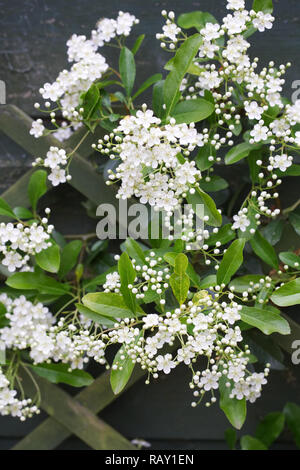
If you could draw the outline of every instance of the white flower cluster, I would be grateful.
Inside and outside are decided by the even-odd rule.
[[[63,167],[67,166],[68,158],[65,150],[54,146],[51,146],[49,150],[46,155],[46,159],[37,158],[33,164],[33,166],[39,165],[43,165],[45,168],[49,168],[51,171],[48,178],[51,182],[53,186],[57,186],[62,183],[64,183],[71,180],[71,175],[67,174],[65,169]]]
[[[34,255],[51,246],[50,235],[53,230],[53,225],[46,226],[47,219],[43,219],[45,223],[39,224],[35,222],[28,226],[25,222],[15,224],[11,223],[0,223],[0,252],[3,256],[1,263],[8,268],[9,272],[13,272],[17,269],[28,270],[32,269],[28,264],[31,255]]]
[[[56,80],[52,83],[45,83],[40,92],[43,98],[59,104],[59,107],[62,111],[63,116],[73,123],[76,128],[76,122],[81,121],[81,117],[76,108],[79,104],[81,94],[89,89],[93,82],[100,79],[109,67],[105,59],[97,50],[109,42],[117,36],[129,36],[132,26],[140,22],[132,15],[120,11],[116,20],[105,18],[100,20],[97,24],[97,29],[92,31],[90,39],[83,35],[73,34],[71,38],[67,41],[67,47],[68,61],[73,64],[70,70],[64,70],[60,72]],[[36,137],[42,136],[42,124],[39,120],[34,123],[30,133]],[[61,138],[69,135],[70,131],[58,134]],[[50,103],[46,100],[46,107],[50,107]],[[36,106],[38,109],[39,105],[37,102]]]
[[[226,386],[230,387],[232,397],[236,396],[240,400],[244,397],[252,403],[260,396],[262,387],[266,382],[266,377],[269,372],[268,366],[263,373],[252,373],[247,370],[250,352],[246,345],[244,352],[239,345],[242,340],[241,329],[234,324],[241,318],[239,313],[241,306],[234,302],[218,302],[204,291],[197,294],[193,300],[177,309],[173,313],[167,312],[163,317],[156,314],[149,314],[143,318],[142,328],[145,333],[141,337],[140,330],[135,324],[135,320],[123,320],[117,329],[108,332],[107,337],[113,343],[121,343],[123,352],[130,356],[133,361],[148,371],[147,384],[150,376],[157,378],[160,372],[168,374],[181,363],[190,367],[193,375],[190,386],[197,401],[193,402],[191,406],[196,406],[202,399],[206,392],[211,392],[211,399],[207,406],[216,401],[214,391],[219,388],[220,380],[223,376],[226,381]],[[195,365],[199,356],[206,356],[209,364],[207,369],[195,372]],[[181,345],[175,354],[164,352],[167,346],[173,346],[177,339]],[[118,369],[121,365],[115,364],[112,369]]]
[[[177,157],[183,151],[186,156],[197,146],[203,146],[203,135],[197,132],[194,125],[177,124],[173,118],[168,126],[160,127],[161,121],[153,115],[153,111],[146,109],[146,105],[143,105],[143,109],[137,112],[135,116],[127,116],[121,120],[115,134],[105,137],[104,141],[100,139],[97,147],[103,154],[109,154],[112,159],[118,156],[122,161],[115,174],[111,169],[109,179],[114,180],[121,180],[121,185],[117,197],[125,199],[134,195],[144,204],[148,203],[158,209],[164,209],[169,212],[173,212],[178,205],[181,198],[200,177],[200,171],[196,169],[195,162],[186,161],[182,164]],[[123,139],[119,136],[119,132],[124,135]],[[114,138],[115,143],[111,143]]]
[[[17,399],[17,391],[10,387],[10,383],[6,376],[3,372],[0,366],[0,415],[3,416],[11,415],[11,416],[20,418],[21,421],[25,421],[26,417],[31,417],[35,414],[39,414],[39,411],[36,405],[30,406],[32,403],[32,399]]]

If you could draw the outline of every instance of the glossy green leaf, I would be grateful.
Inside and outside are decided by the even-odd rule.
[[[6,284],[10,287],[15,289],[28,290],[38,290],[42,294],[64,295],[68,292],[70,288],[68,285],[57,282],[56,280],[50,277],[44,275],[40,273],[28,272],[19,272],[21,273],[16,273],[11,276],[6,280]]]
[[[250,241],[251,246],[255,254],[263,261],[275,269],[278,269],[279,267],[278,259],[275,251],[273,247],[261,234],[258,230],[257,230],[254,236]]]
[[[35,255],[35,259],[38,266],[42,268],[42,269],[51,273],[57,273],[59,269],[60,265],[60,250],[59,246],[53,243],[52,246],[44,250],[43,250]]]
[[[263,237],[273,246],[277,244],[280,240],[285,226],[285,222],[284,221],[279,219],[275,219],[270,222],[267,226],[263,228],[262,233]]]
[[[253,3],[252,9],[257,12],[259,11],[263,11],[265,13],[272,13],[273,11],[273,1],[271,0],[254,0]]]
[[[190,285],[190,281],[189,277],[186,273],[188,266],[188,258],[183,254],[181,253],[176,256],[175,261],[174,272],[171,276],[169,281],[173,292],[175,297],[178,301],[180,306],[183,304],[187,297]]]
[[[164,108],[163,110],[164,100],[164,92],[165,80],[161,80],[154,84],[153,91],[152,104],[154,113],[157,117],[162,118],[165,113]]]
[[[122,345],[114,359],[111,371],[110,377],[110,381],[113,392],[117,395],[125,388],[132,374],[135,364],[134,364],[126,351]],[[136,337],[135,343],[137,343],[142,334]],[[112,368],[116,365],[119,367],[116,369]]]
[[[285,417],[283,413],[279,412],[275,412],[267,414],[259,424],[255,433],[255,437],[261,441],[266,447],[270,447],[276,439],[280,436],[284,429],[285,423]]]
[[[259,440],[249,435],[246,435],[242,437],[240,441],[242,450],[268,450],[266,446]]]
[[[116,322],[115,318],[110,318],[106,316],[102,316],[99,314],[80,304],[75,305],[77,309],[83,316],[96,323],[107,327],[113,327]]]
[[[290,328],[288,322],[282,317],[278,313],[274,313],[268,310],[256,307],[251,307],[243,306],[240,312],[241,317],[242,321],[248,324],[261,330],[264,334],[269,335],[273,333],[279,333],[283,335],[287,335],[290,334]]]
[[[279,256],[280,260],[286,265],[297,270],[299,269],[300,265],[300,257],[295,254],[296,253],[288,252],[283,252],[279,254]]]
[[[208,217],[208,221],[206,223],[209,225],[217,227],[222,224],[222,217],[220,213],[216,207],[214,200],[206,193],[199,188],[197,188],[195,194],[188,194],[187,199],[189,204],[191,204],[195,212],[200,219],[203,218],[203,215]],[[202,207],[204,210],[204,214],[202,214]]]
[[[143,34],[139,36],[135,42],[135,43],[132,49],[132,53],[135,55],[137,53],[141,46],[145,38],[145,34]]]
[[[172,117],[174,117],[178,125],[184,123],[189,124],[193,122],[195,123],[203,120],[210,116],[214,111],[214,105],[208,101],[199,97],[198,99],[188,100],[182,101],[175,106],[172,112]]]
[[[168,117],[171,113],[175,105],[178,98],[178,92],[183,79],[193,59],[196,55],[202,42],[202,38],[199,34],[195,34],[184,41],[180,48],[177,51],[174,57],[174,61],[173,63],[174,67],[167,77],[165,81],[164,90],[164,99],[166,107],[166,114]]]
[[[127,253],[125,251],[120,257],[118,264],[118,271],[120,276],[121,286],[121,292],[123,296],[125,302],[128,307],[134,314],[136,311],[136,301],[135,296],[129,288],[128,285],[133,285],[136,277],[136,272],[133,267],[132,263]]]
[[[64,247],[61,254],[61,259],[60,268],[58,274],[59,278],[62,279],[74,268],[77,262],[78,258],[79,255],[82,248],[82,241],[78,240],[74,240],[64,246]]]
[[[143,250],[137,241],[131,238],[128,238],[124,243],[124,247],[126,251],[131,258],[136,260],[139,264],[144,265],[146,261],[145,260],[145,255]]]
[[[271,297],[272,302],[276,305],[282,307],[286,307],[300,304],[300,278],[298,278],[285,284],[281,287],[275,291]]]
[[[115,318],[133,318],[134,316],[133,312],[129,309],[121,295],[114,293],[107,293],[101,292],[99,293],[91,293],[84,296],[82,300],[83,304],[88,308],[93,311],[101,315],[110,317]],[[136,315],[144,315],[144,311],[137,305],[136,311]]]
[[[296,213],[291,213],[289,216],[289,220],[294,229],[299,236],[300,236],[300,215]]]
[[[34,216],[30,210],[26,208],[22,207],[15,207],[13,210],[13,212],[18,219],[24,220],[29,219],[33,219],[34,217]]]
[[[225,439],[227,443],[230,450],[234,450],[236,446],[237,440],[237,434],[235,429],[230,428],[225,431]]]
[[[243,260],[243,252],[245,244],[245,239],[239,239],[234,241],[226,251],[220,264],[220,266],[217,272],[217,278],[218,284],[228,284],[233,276],[242,264]]]
[[[10,217],[14,219],[16,218],[16,217],[13,211],[9,205],[6,202],[3,198],[0,198],[0,215]]]
[[[32,175],[29,182],[28,187],[28,194],[31,205],[34,211],[36,210],[37,205],[38,201],[47,191],[47,172],[43,170],[36,170]]]
[[[198,11],[194,11],[192,12],[181,14],[178,18],[177,23],[181,28],[186,29],[196,28],[199,31],[205,27],[206,23],[217,23],[217,21],[214,16],[207,12]]]
[[[197,287],[200,287],[200,278],[198,274],[195,271],[193,267],[189,262],[186,271],[186,273],[189,277],[191,281],[192,284]],[[163,255],[164,260],[169,263],[172,267],[175,267],[175,261],[177,256],[177,252],[168,252]]]
[[[69,371],[70,366],[68,364],[64,364],[42,363],[44,364],[32,365],[28,366],[39,376],[44,378],[53,383],[62,383],[70,385],[74,387],[83,387],[88,386],[92,384],[94,380],[92,376],[88,373],[82,370],[76,369]]]
[[[225,414],[227,418],[232,425],[236,429],[241,429],[245,421],[247,412],[246,399],[239,400],[236,398],[230,398],[232,387],[226,387],[226,383],[228,380],[223,376],[220,380],[219,384],[220,396],[220,407]]]
[[[209,177],[211,181],[206,181],[204,178],[201,182],[201,188],[206,192],[217,192],[228,188],[229,185],[227,181],[223,178],[217,175],[213,175]]]
[[[249,155],[251,151],[260,147],[259,145],[254,145],[247,142],[246,142],[239,144],[230,149],[230,151],[226,154],[225,159],[226,166],[227,165],[231,165],[249,156]]]
[[[298,448],[300,448],[300,408],[297,404],[291,403],[287,403],[284,408],[284,413],[286,420],[288,426],[293,436],[295,442]]]
[[[215,246],[216,243],[219,242],[223,245],[226,244],[236,238],[235,232],[231,229],[231,224],[226,224],[219,229],[217,233],[212,233],[208,239],[204,242],[210,246]]]
[[[229,287],[233,287],[235,288],[235,292],[240,293],[242,293],[250,288],[253,289],[254,292],[262,287],[262,284],[260,284],[260,279],[264,279],[264,276],[258,275],[254,275],[249,275],[241,276],[234,279],[230,282]],[[258,284],[257,288],[255,286]]]
[[[134,85],[136,73],[136,67],[135,62],[134,55],[127,47],[123,47],[121,50],[119,62],[119,69],[122,81],[126,90],[127,96],[130,96]]]

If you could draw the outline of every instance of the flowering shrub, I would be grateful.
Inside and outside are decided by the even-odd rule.
[[[144,369],[147,383],[183,364],[190,369],[191,405],[195,406],[204,400],[206,407],[217,401],[233,426],[240,429],[246,417],[246,402],[254,403],[260,396],[270,371],[270,363],[262,364],[248,343],[250,329],[268,336],[274,333],[288,335],[291,327],[278,308],[300,304],[299,255],[291,251],[277,254],[273,246],[280,239],[284,222],[289,215],[296,232],[300,233],[299,215],[293,212],[296,206],[284,211],[279,206],[279,187],[284,177],[300,175],[297,159],[300,143],[300,100],[293,104],[281,96],[285,73],[290,64],[275,66],[274,61],[260,69],[258,58],[251,59],[248,53],[250,35],[273,28],[272,0],[254,0],[251,10],[246,10],[245,0],[227,0],[228,15],[219,23],[211,14],[199,11],[185,14],[176,19],[173,12],[162,11],[165,23],[157,38],[172,58],[165,64],[166,78],[157,73],[135,90],[135,55],[142,44],[143,36],[139,37],[131,49],[125,46],[125,40],[138,20],[128,13],[120,12],[117,19],[101,19],[89,38],[74,34],[67,43],[70,70],[61,71],[54,83],[47,83],[39,90],[46,102],[43,111],[50,114],[52,129],[46,129],[41,119],[33,122],[30,132],[36,138],[52,133],[58,141],[43,158],[36,158],[34,165],[40,167],[32,176],[28,190],[32,209],[12,208],[0,200],[0,214],[13,220],[0,226],[1,262],[10,271],[0,297],[0,341],[7,354],[0,371],[0,413],[24,418],[38,412],[39,394],[35,402],[25,399],[18,375],[24,370],[32,377],[32,371],[55,382],[64,382],[76,386],[87,385],[93,379],[83,368],[91,359],[111,369],[111,383],[114,393],[121,393],[136,366]],[[107,184],[117,186],[117,198],[124,200],[134,197],[158,211],[163,210],[163,223],[168,229],[168,237],[140,242],[129,238],[121,245],[122,253],[114,256],[114,264],[103,274],[94,273],[91,261],[97,249],[96,233],[68,243],[49,224],[50,208],[41,219],[37,211],[37,203],[47,190],[47,177],[54,187],[71,180],[70,164],[77,147],[69,153],[58,145],[81,126],[87,127],[84,137],[102,128],[107,135],[92,144],[101,161],[109,162]],[[233,165],[244,160],[250,165],[249,191],[236,214],[229,218],[215,195],[228,187],[227,181],[214,172],[223,165]],[[120,48],[119,71],[112,68],[98,51],[103,45]],[[153,106],[136,106],[136,99],[153,85]],[[243,261],[250,254],[262,263],[254,274]],[[114,345],[118,347],[112,366],[107,361],[106,350]],[[205,227],[197,226],[198,206],[203,208]],[[189,209],[176,223],[175,215],[187,202]]]

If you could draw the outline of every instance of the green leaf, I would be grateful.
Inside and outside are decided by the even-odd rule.
[[[166,116],[170,115],[175,105],[178,98],[178,94],[180,86],[185,75],[188,69],[191,64],[193,59],[196,55],[202,42],[202,38],[199,34],[195,34],[187,39],[176,52],[173,63],[174,67],[167,77],[165,81],[164,90],[164,99],[166,106]]]
[[[111,318],[104,316],[102,316],[86,307],[85,306],[80,304],[76,304],[75,306],[80,313],[87,318],[98,324],[103,325],[109,327],[113,327],[116,322],[115,318]]]
[[[200,98],[198,99],[188,100],[182,101],[175,106],[171,116],[175,118],[177,124],[181,124],[184,123],[189,124],[193,122],[195,123],[203,120],[210,116],[214,111],[214,105],[204,99]]]
[[[275,440],[280,436],[283,431],[285,424],[285,417],[283,413],[279,412],[274,412],[268,414],[260,423],[257,428],[255,435],[255,437],[261,441],[266,447],[270,447]]]
[[[206,23],[210,22],[214,24],[218,22],[217,21],[214,16],[209,13],[200,11],[193,11],[193,12],[181,14],[178,18],[177,22],[178,26],[179,26],[184,29],[189,29],[194,27],[199,31],[205,27]]]
[[[113,392],[117,395],[124,389],[128,382],[132,374],[135,364],[134,364],[126,351],[122,345],[114,359],[112,366],[110,377],[110,381]],[[137,344],[139,340],[143,333],[142,332],[135,338],[135,344]],[[114,364],[118,366],[118,369],[113,369]]]
[[[217,272],[217,278],[218,284],[223,284],[221,283],[228,284],[230,281],[232,276],[234,275],[241,265],[243,261],[243,252],[245,244],[245,240],[241,238],[242,239],[235,240],[229,247],[224,255],[219,268]]]
[[[22,207],[15,207],[13,210],[13,212],[18,219],[29,219],[34,218],[34,216],[31,211],[26,208]]]
[[[132,49],[132,53],[135,55],[137,53],[141,46],[144,40],[145,36],[145,34],[143,34],[139,36],[135,42],[135,43]]]
[[[59,246],[53,243],[52,246],[36,254],[35,257],[36,263],[44,270],[53,273],[57,273],[59,269],[60,265],[60,250]]]
[[[163,108],[164,102],[164,90],[165,80],[160,80],[154,85],[153,90],[152,105],[154,113],[157,117],[162,118],[165,112]]]
[[[262,286],[262,284],[260,284],[260,279],[264,278],[264,276],[258,275],[253,275],[248,275],[242,276],[234,279],[230,282],[229,287],[233,287],[235,288],[235,292],[239,293],[243,293],[243,292],[248,290],[250,286],[255,292],[255,290],[259,290]],[[253,287],[257,284],[259,284],[258,288]]]
[[[88,121],[95,117],[95,114],[97,110],[100,106],[100,93],[99,86],[93,83],[90,87],[85,93],[81,95],[81,101],[80,108],[81,106],[84,110],[83,114],[82,114],[84,121]]]
[[[216,275],[209,275],[207,276],[201,280],[200,285],[199,287],[202,289],[209,289],[210,286],[213,287],[217,285],[217,279]]]
[[[13,211],[9,205],[8,205],[4,199],[0,197],[0,215],[5,216],[11,217],[15,219],[16,217]]]
[[[44,378],[53,383],[64,383],[70,385],[74,387],[83,387],[88,386],[92,384],[94,380],[92,376],[88,373],[82,370],[76,369],[69,371],[70,366],[67,364],[54,364],[42,363],[44,364],[32,365],[28,366],[38,375]]]
[[[283,252],[279,254],[279,256],[280,260],[286,265],[293,268],[299,268],[300,266],[300,257],[295,254],[296,253],[288,252]]]
[[[226,224],[219,229],[218,233],[212,233],[208,239],[204,242],[210,246],[215,246],[216,243],[219,242],[223,245],[226,244],[236,238],[235,232],[231,229],[231,224]]]
[[[245,421],[247,412],[246,403],[246,399],[239,400],[236,398],[230,398],[232,387],[226,387],[227,378],[223,376],[220,380],[219,384],[220,394],[220,407],[233,427],[236,429],[241,429]]]
[[[82,300],[83,304],[91,310],[101,315],[110,317],[115,318],[134,318],[133,312],[129,309],[121,295],[114,293],[107,293],[101,292],[99,293],[91,293],[84,296]],[[137,305],[136,311],[136,315],[144,315],[144,311]]]
[[[266,446],[259,440],[249,435],[246,435],[242,437],[240,441],[242,450],[268,450]]]
[[[300,236],[300,215],[296,213],[291,213],[289,216],[289,220],[294,229],[299,236]]]
[[[237,434],[235,429],[229,428],[225,431],[225,439],[227,443],[230,450],[235,450],[236,445],[237,441]]]
[[[34,172],[31,177],[29,182],[28,189],[28,194],[31,205],[34,211],[36,210],[37,205],[38,201],[47,191],[47,172],[43,170],[39,170],[35,172]]]
[[[276,305],[282,307],[286,307],[300,304],[300,278],[298,278],[285,284],[281,287],[275,291],[271,297],[272,302]]]
[[[273,246],[277,244],[280,240],[285,226],[285,222],[283,220],[279,219],[274,219],[276,220],[272,220],[262,231],[262,234],[267,241]]]
[[[300,407],[297,405],[293,403],[287,403],[284,408],[284,413],[288,427],[293,435],[294,440],[298,448],[300,448]]]
[[[261,234],[258,230],[257,230],[254,236],[250,241],[251,246],[255,254],[262,260],[269,265],[275,269],[278,269],[279,267],[277,256],[275,251],[273,247]]]
[[[213,175],[211,176],[210,177],[210,181],[206,181],[204,178],[201,182],[201,187],[204,191],[209,192],[217,192],[225,189],[229,186],[227,181],[221,177],[217,175]]]
[[[235,146],[227,153],[225,157],[225,161],[226,165],[231,165],[249,156],[250,152],[261,147],[261,145],[255,145],[245,142]]]
[[[279,333],[283,335],[287,335],[290,334],[290,328],[288,322],[277,313],[274,313],[271,311],[260,308],[243,306],[240,312],[241,317],[242,321],[248,324],[261,330],[264,334],[269,335],[273,333]]]
[[[175,297],[178,301],[180,306],[183,304],[187,297],[190,285],[190,281],[189,277],[186,273],[188,266],[188,258],[183,254],[181,253],[176,256],[175,261],[174,272],[171,276],[169,281],[173,292]]]
[[[197,287],[200,287],[200,278],[198,274],[195,271],[193,267],[189,262],[186,271],[186,273],[189,277],[193,285]],[[175,267],[175,261],[177,257],[177,253],[175,252],[168,252],[163,255],[164,260],[169,263],[172,267]]]
[[[30,272],[19,272],[21,273],[16,273],[11,276],[6,280],[6,284],[10,287],[15,289],[28,290],[38,290],[42,294],[65,295],[70,289],[69,285],[59,283],[54,279],[45,275],[40,273]]]
[[[131,258],[136,260],[139,264],[144,265],[146,261],[145,260],[145,255],[143,250],[141,247],[138,242],[131,238],[129,238],[124,242],[124,246],[126,250],[126,251]]]
[[[200,171],[204,171],[210,168],[214,163],[214,161],[210,161],[208,160],[211,156],[215,157],[216,156],[216,152],[214,148],[212,146],[208,145],[203,145],[205,146],[201,147],[195,159],[196,161],[197,166]]]
[[[272,0],[254,0],[253,3],[252,9],[257,12],[259,11],[263,11],[265,13],[272,13],[273,11],[273,4]]]
[[[135,63],[134,54],[126,47],[122,47],[119,60],[119,68],[122,81],[126,90],[127,96],[130,96],[134,85],[136,73],[136,67]]]
[[[138,91],[134,94],[132,98],[133,100],[135,99],[146,90],[151,86],[158,82],[162,80],[162,75],[158,73],[151,76],[139,87]]]
[[[202,213],[202,205],[204,208],[204,213],[203,215],[208,217],[208,221],[206,223],[209,225],[219,227],[222,223],[222,217],[220,213],[217,209],[214,200],[206,193],[199,188],[198,187],[196,191],[193,195],[189,193],[187,197],[188,203],[192,205],[194,211],[200,219],[203,218]]]
[[[135,315],[136,309],[136,301],[135,296],[129,288],[128,285],[133,285],[136,277],[136,272],[133,267],[132,263],[127,253],[125,251],[120,257],[118,264],[118,271],[120,276],[121,286],[121,292],[123,296],[124,300],[126,304]]]
[[[59,270],[58,275],[59,279],[62,279],[73,269],[77,262],[78,257],[82,248],[82,241],[78,240],[74,240],[64,246],[64,247],[61,254],[61,261]]]

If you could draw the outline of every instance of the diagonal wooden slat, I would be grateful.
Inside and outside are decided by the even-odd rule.
[[[46,419],[29,434],[20,441],[12,450],[49,450],[54,449],[59,446],[62,442],[73,434],[73,431],[68,429],[64,425],[57,421],[55,416]],[[94,413],[98,413],[118,398],[122,394],[114,395],[111,388],[109,379],[110,371],[107,371],[99,376],[91,385],[83,390],[75,397],[76,401]],[[122,393],[126,391],[146,374],[139,368],[135,368],[131,378],[126,387]]]
[[[90,447],[96,450],[134,450],[135,448],[128,440],[106,423],[95,415],[94,411],[84,405],[83,400],[79,401],[77,398],[73,398],[60,388],[50,383],[46,380],[35,375],[34,378],[39,387],[42,399],[41,403],[41,407],[64,429],[66,438],[66,432],[70,434],[74,434],[78,437]],[[35,385],[26,373],[22,371],[21,378],[26,394],[31,397],[34,397],[36,393]],[[37,439],[31,440],[31,445],[35,450],[40,437],[38,432]],[[106,396],[106,390],[100,388],[98,392],[103,398],[103,392]],[[47,432],[46,439],[45,445],[49,437]]]

